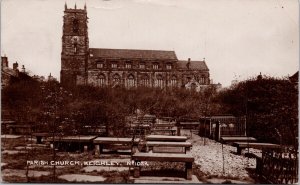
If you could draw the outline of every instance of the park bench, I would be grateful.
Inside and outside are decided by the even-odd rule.
[[[29,125],[25,125],[17,124],[19,125],[8,124],[7,127],[8,131],[9,129],[9,134],[30,134],[32,132],[33,128],[33,126]]]
[[[147,141],[146,144],[146,152],[150,152],[148,151],[153,150],[153,147],[179,147],[184,148],[184,153],[188,153],[190,150],[192,146],[193,145],[189,142],[168,142],[152,141]]]
[[[256,143],[240,142],[235,142],[234,141],[233,146],[237,147],[237,154],[240,155],[241,155],[243,149],[247,148],[264,149],[268,149],[281,148],[281,146],[277,144],[265,143]]]
[[[170,128],[175,127],[175,123],[159,123],[158,125],[158,123],[153,126],[156,128],[163,128],[161,127],[166,128]]]
[[[114,145],[115,146],[131,148],[132,145],[132,153],[135,153],[137,149],[137,145],[139,144],[140,140],[141,139],[135,138],[133,143],[132,141],[132,138],[125,138],[107,137],[97,137],[97,138],[93,140],[93,142],[95,146],[95,155],[98,156],[102,153],[103,153],[103,150],[104,146],[110,146]]]
[[[160,153],[141,153],[139,152],[132,155],[132,160],[133,160],[135,165],[134,170],[134,177],[136,178],[140,177],[140,174],[141,166],[139,166],[140,162],[143,161],[152,161],[171,162],[185,162],[185,166],[186,178],[187,180],[191,180],[192,178],[192,164],[194,161],[194,159],[191,155],[187,154],[180,154]]]
[[[186,136],[174,136],[158,135],[149,135],[145,137],[146,141],[158,141],[169,142],[167,141],[172,142],[184,142],[188,139],[187,138]]]
[[[253,142],[257,141],[256,138],[252,137],[240,136],[223,136],[223,138],[222,136],[220,140],[222,144],[223,143],[227,143],[242,142]]]
[[[155,134],[156,133],[167,133],[172,136],[174,136],[175,135],[177,130],[173,128],[171,129],[152,129],[152,131],[151,132]]]
[[[58,137],[60,136],[55,136],[54,139],[53,147],[57,148],[59,150],[71,150],[69,151],[78,150],[82,150],[85,152],[87,152],[87,150],[92,150],[93,148],[93,140],[98,136],[84,136],[80,135],[78,136],[66,136]],[[49,138],[48,139],[49,142],[53,142],[53,137]]]
[[[34,133],[31,135],[36,137],[36,143],[38,144],[42,144],[42,139],[45,138],[50,137],[54,134],[48,133]]]

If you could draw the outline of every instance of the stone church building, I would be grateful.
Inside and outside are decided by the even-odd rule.
[[[65,5],[63,20],[62,50],[61,55],[61,82],[63,86],[86,85],[118,87],[116,86],[134,87],[141,86],[167,88],[177,87],[194,88],[198,90],[210,84],[209,71],[205,61],[179,60],[174,51],[150,50],[122,49],[115,49],[93,48],[89,48],[88,27],[88,19],[86,6],[82,9],[77,9],[76,4],[73,10]]]

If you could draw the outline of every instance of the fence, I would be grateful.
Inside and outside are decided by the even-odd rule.
[[[246,121],[244,117],[224,116],[211,116],[213,117],[202,118],[200,119],[199,134],[201,136],[212,138],[218,140],[223,136],[246,136]]]
[[[263,150],[262,154],[262,158],[257,158],[257,160],[256,173],[268,181],[268,182],[278,184],[296,184],[298,181],[298,152],[294,150],[287,151],[277,150]]]

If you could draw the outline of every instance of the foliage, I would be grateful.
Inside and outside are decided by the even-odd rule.
[[[237,116],[247,115],[247,129],[248,135],[254,136],[262,141],[271,142],[275,142],[285,144],[294,144],[298,128],[298,89],[287,79],[278,79],[270,77],[263,77],[265,78],[254,79],[250,79],[240,83],[233,87],[219,93],[218,97],[215,99],[221,106],[220,112],[229,114],[233,114]]]

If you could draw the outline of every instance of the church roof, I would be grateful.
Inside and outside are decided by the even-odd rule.
[[[187,69],[187,66],[188,62],[190,62],[190,66],[189,69],[202,70],[209,70],[205,62],[205,61],[187,61],[179,60],[178,63],[178,67],[182,69]]]
[[[172,60],[177,60],[177,57],[174,51],[153,50],[144,50],[124,49],[114,49],[94,48],[90,48],[89,50],[92,57],[107,58],[116,58],[141,59],[139,58],[148,59],[153,59]]]

